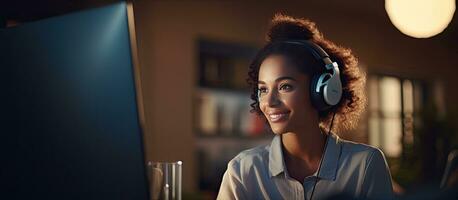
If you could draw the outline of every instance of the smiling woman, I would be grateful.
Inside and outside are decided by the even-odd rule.
[[[250,66],[249,76],[248,80],[252,88],[252,111],[260,115],[270,127],[275,136],[271,144],[244,151],[230,161],[221,185],[218,199],[321,199],[336,195],[347,197],[378,199],[393,199],[391,177],[383,153],[377,148],[340,139],[336,131],[353,127],[364,107],[365,99],[363,92],[365,80],[358,68],[355,56],[347,49],[338,46],[323,37],[313,22],[303,19],[298,19],[283,15],[276,15],[267,36],[267,44],[260,50]],[[336,128],[332,128],[335,122]]]

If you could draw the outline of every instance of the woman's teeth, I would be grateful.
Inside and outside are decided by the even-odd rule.
[[[270,114],[269,117],[270,118],[272,122],[281,121],[279,120],[285,119],[288,114],[287,113],[284,113],[280,114]]]

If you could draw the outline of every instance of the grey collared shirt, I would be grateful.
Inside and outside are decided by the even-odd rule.
[[[348,195],[345,197],[351,197],[367,199],[394,199],[392,188],[391,176],[385,159],[383,153],[377,148],[366,145],[343,140],[334,134],[328,137],[327,145],[319,174],[315,173],[311,176],[306,177],[302,183],[294,179],[289,176],[283,159],[281,136],[277,135],[273,139],[270,145],[262,146],[243,151],[228,163],[228,167],[224,175],[217,199],[223,200],[228,199],[309,199],[310,197],[316,180],[318,180],[312,199],[324,199],[336,195]]]

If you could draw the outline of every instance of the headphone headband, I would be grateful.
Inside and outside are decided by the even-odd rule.
[[[318,45],[310,41],[306,40],[287,40],[285,41],[281,41],[281,43],[292,44],[299,45],[304,47],[308,49],[311,54],[318,60],[322,60],[325,65],[326,69],[332,69],[333,66],[329,67],[327,66],[334,63],[330,60],[330,59],[328,54]]]

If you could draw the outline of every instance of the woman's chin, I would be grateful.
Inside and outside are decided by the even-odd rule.
[[[288,132],[286,128],[287,127],[271,127],[272,130],[275,135],[280,135],[285,133]]]
[[[280,135],[284,133],[290,132],[291,131],[290,128],[291,123],[288,123],[291,121],[287,120],[280,120],[282,121],[277,121],[275,122],[269,121],[269,124],[272,131],[275,135]]]

